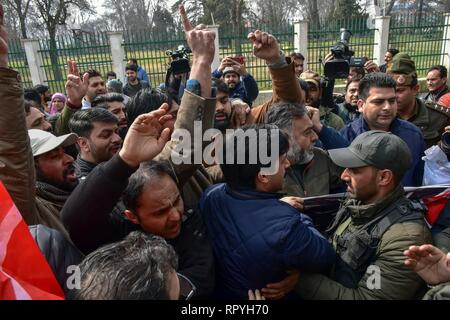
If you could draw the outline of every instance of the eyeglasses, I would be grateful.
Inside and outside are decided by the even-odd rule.
[[[179,273],[177,273],[180,285],[180,300],[190,300],[195,293],[196,292],[196,288],[194,284],[185,276]]]

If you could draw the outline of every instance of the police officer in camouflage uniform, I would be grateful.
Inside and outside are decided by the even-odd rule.
[[[329,276],[318,274],[302,274],[295,290],[305,299],[347,299],[351,300],[370,299],[412,299],[422,297],[426,285],[415,272],[404,265],[403,251],[413,245],[419,245],[431,242],[431,234],[424,220],[424,209],[422,205],[405,198],[403,187],[400,182],[412,163],[410,151],[406,143],[401,139],[393,134],[381,131],[368,131],[359,135],[348,148],[329,150],[331,159],[340,166],[346,168],[341,177],[348,185],[348,197],[343,203],[327,233],[338,257]]]
[[[417,77],[415,65],[414,61],[406,53],[399,53],[394,58],[391,66],[387,71],[394,79],[397,85],[396,92],[398,107],[398,116],[402,119],[411,122],[421,129],[427,148],[437,143],[440,139],[445,127],[450,124],[449,119],[450,109],[439,105],[431,101],[425,102],[417,97],[420,88]]]
[[[303,72],[300,76],[300,78],[308,83],[308,89],[306,97],[306,105],[319,109],[320,113],[320,119],[323,125],[334,128],[339,131],[345,125],[343,120],[339,116],[332,112],[332,109],[321,105],[322,90],[321,83],[321,79],[319,75],[315,72],[311,70],[308,70]]]

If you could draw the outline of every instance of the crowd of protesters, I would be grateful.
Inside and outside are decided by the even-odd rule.
[[[7,32],[0,24],[0,99],[3,110],[0,114],[0,180],[9,193],[68,299],[348,299],[450,299],[450,270],[447,253],[450,248],[450,206],[444,205],[436,224],[424,219],[428,209],[423,203],[406,198],[404,187],[423,186],[427,173],[423,158],[433,147],[449,154],[443,135],[450,130],[450,90],[447,84],[447,68],[431,65],[426,77],[427,92],[421,94],[414,60],[405,52],[392,48],[385,53],[385,64],[378,66],[370,60],[361,68],[350,68],[343,95],[335,94],[334,84],[313,70],[304,70],[305,57],[300,53],[283,53],[272,34],[257,30],[247,35],[255,57],[264,61],[272,79],[272,96],[266,101],[255,105],[259,92],[256,81],[247,70],[242,57],[225,56],[216,70],[211,70],[215,49],[215,34],[202,25],[192,27],[183,7],[179,8],[188,46],[192,51],[192,62],[182,89],[150,88],[148,73],[131,57],[126,67],[126,79],[118,79],[113,71],[104,76],[94,69],[80,73],[76,61],[68,61],[68,75],[64,93],[52,93],[45,84],[24,90],[17,72],[8,67]],[[331,194],[345,193],[338,211],[311,216],[304,211],[304,198]],[[199,147],[201,154],[209,148],[202,137],[211,128],[222,143],[223,163],[208,163],[195,157]],[[68,286],[68,269],[75,266],[80,270],[78,287]],[[272,172],[261,150],[267,151],[276,166]],[[242,133],[253,137],[234,144]],[[324,61],[332,61],[335,57],[330,53]],[[190,133],[180,140],[180,131]],[[197,136],[199,122],[201,138]]]

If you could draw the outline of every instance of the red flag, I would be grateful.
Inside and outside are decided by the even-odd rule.
[[[47,300],[64,299],[64,294],[45,258],[30,234],[29,230],[22,217],[2,183],[0,181],[0,300],[28,300],[32,299],[43,300]]]
[[[426,198],[423,199],[424,204],[427,206],[428,210],[426,214],[426,219],[428,223],[432,226],[436,221],[439,217],[440,214],[446,205],[449,199],[450,195],[450,190],[441,193],[435,196]]]

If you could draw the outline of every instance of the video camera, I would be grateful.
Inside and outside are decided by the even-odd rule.
[[[190,72],[189,57],[189,53],[193,52],[188,48],[187,48],[183,45],[179,45],[176,51],[167,50],[165,54],[171,57],[170,70],[172,74],[177,75],[186,73]]]
[[[347,78],[349,74],[350,67],[364,67],[365,63],[367,62],[367,58],[357,58],[353,57],[354,51],[350,50],[349,45],[349,41],[352,35],[351,31],[341,27],[340,32],[341,32],[340,41],[334,46],[330,49],[333,55],[334,55],[334,59],[325,63],[324,68],[324,75],[330,79],[343,78]]]

